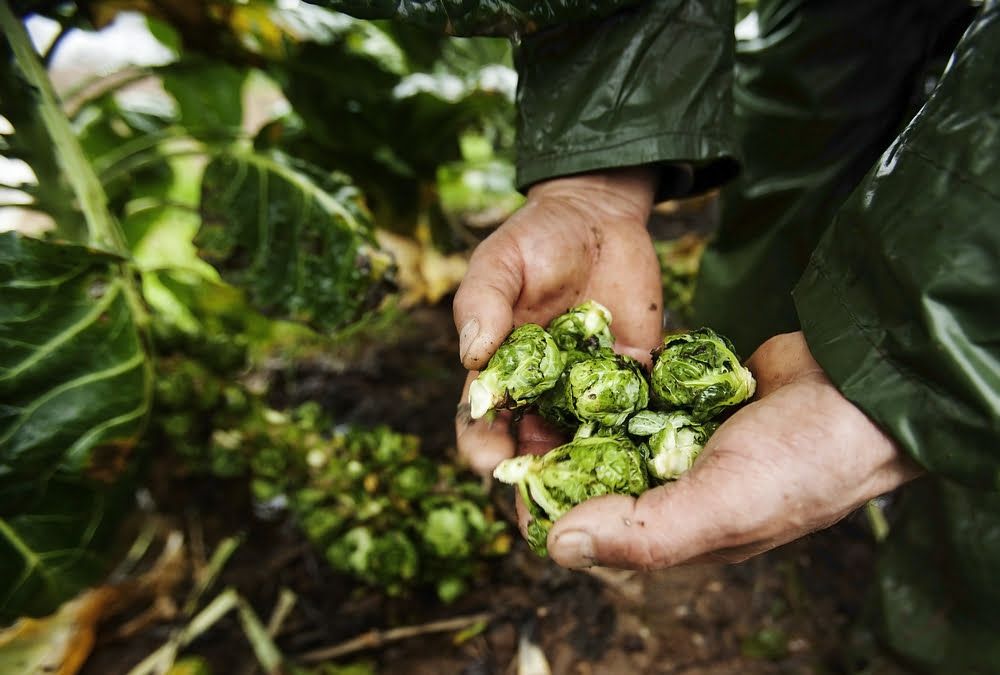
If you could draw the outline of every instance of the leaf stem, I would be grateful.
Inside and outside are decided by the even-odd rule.
[[[1,0],[0,5],[0,26],[9,43],[18,65],[26,81],[35,91],[38,114],[50,139],[57,150],[57,158],[83,212],[88,226],[90,243],[94,246],[122,256],[128,257],[125,237],[108,209],[106,195],[94,171],[86,157],[60,105],[48,75],[34,50],[23,24],[14,14],[6,0]]]

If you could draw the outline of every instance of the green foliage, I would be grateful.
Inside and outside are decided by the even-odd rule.
[[[689,410],[693,419],[703,421],[717,415],[727,408],[749,399],[756,389],[752,373],[740,363],[729,340],[706,327],[691,332],[668,336],[660,347],[653,351],[654,363],[651,378],[653,397],[660,406]]]
[[[264,312],[327,328],[354,322],[378,305],[390,285],[393,268],[391,258],[376,247],[371,224],[365,217],[363,209],[356,205],[357,193],[347,184],[330,176],[314,175],[279,153],[242,153],[235,150],[210,162],[202,181],[202,226],[195,240],[201,255],[219,269],[224,279],[248,289],[252,302]]]
[[[0,436],[0,583],[0,617],[9,618],[18,611],[41,613],[51,610],[63,599],[95,580],[105,567],[95,548],[115,525],[119,511],[107,508],[127,470],[131,452],[141,433],[149,405],[150,376],[146,356],[120,268],[121,261],[112,255],[73,245],[35,240],[11,232],[0,234]]]
[[[566,513],[574,506],[590,498],[610,494],[638,495],[648,488],[647,475],[638,450],[625,436],[611,437],[595,436],[576,440],[551,450],[543,456],[525,455],[503,461],[494,471],[494,477],[502,482],[517,486],[532,516],[532,525],[529,531],[529,545],[540,555],[546,555],[545,538],[551,523]]]
[[[33,481],[33,476],[21,474],[4,476],[0,489],[3,506],[0,510],[0,620],[6,623],[22,615],[40,616],[52,612],[63,602],[102,578],[110,564],[108,550],[114,543],[123,515],[128,512],[131,494],[127,479],[110,484],[57,473],[40,486]],[[24,496],[25,488],[31,489],[31,496]]]
[[[286,48],[283,58],[271,60],[267,68],[291,104],[291,112],[260,131],[257,147],[275,147],[327,169],[349,172],[366,195],[379,226],[399,231],[412,231],[419,224],[440,219],[441,211],[435,194],[440,184],[449,189],[449,206],[461,213],[472,203],[483,211],[498,208],[507,213],[519,203],[512,182],[512,167],[506,154],[513,145],[513,71],[502,62],[511,60],[506,41],[485,38],[443,41],[437,35],[392,24],[376,24],[312,8],[308,11],[327,16],[326,30],[298,34],[298,40]],[[485,140],[490,150],[488,157],[464,158],[461,138],[473,133]],[[464,162],[491,171],[494,182],[458,183],[452,177],[465,170]]]
[[[324,552],[353,527],[368,528],[377,555],[352,575],[397,591],[414,584],[437,583],[442,597],[454,598],[483,553],[503,548],[480,489],[420,455],[418,444],[385,430],[364,441],[356,432],[345,447],[305,411],[275,412],[240,381],[254,336],[271,329],[241,301],[246,321],[232,320],[223,306],[235,292],[218,278],[246,287],[246,300],[273,317],[295,319],[324,330],[343,330],[369,317],[393,285],[393,264],[375,245],[371,205],[385,226],[438,228],[442,211],[435,194],[440,166],[464,177],[451,183],[454,211],[514,207],[511,163],[501,155],[512,143],[512,80],[504,41],[446,42],[419,32],[364,22],[314,7],[253,1],[237,4],[187,3],[183,13],[149,17],[151,30],[176,54],[174,62],[79,86],[66,107],[58,100],[9,6],[3,8],[0,113],[15,129],[0,138],[3,156],[28,162],[38,181],[17,187],[30,201],[28,207],[51,215],[59,242],[0,234],[0,497],[0,616],[45,611],[95,579],[106,563],[100,555],[123,509],[109,505],[131,493],[135,443],[163,443],[182,457],[189,470],[223,476],[247,476],[259,500],[284,499],[307,534]],[[257,133],[243,101],[265,80],[278,85],[290,111]],[[67,25],[103,24],[120,8],[110,4],[44,3],[31,6]],[[339,449],[323,476],[340,471],[345,499],[332,506],[306,458],[333,443]],[[464,182],[466,168],[487,166],[504,180]],[[464,154],[462,138],[479,138],[484,152]],[[123,88],[144,77],[163,87]],[[155,393],[147,347],[155,342]],[[148,336],[145,306],[159,314]],[[146,418],[154,396],[156,413],[147,431]]]
[[[177,107],[175,115],[195,137],[206,137],[214,132],[228,135],[240,128],[243,118],[243,90],[247,75],[246,69],[200,56],[194,55],[158,68],[157,72],[164,88],[172,97]]]
[[[552,388],[558,380],[564,365],[563,357],[553,338],[540,325],[528,323],[516,328],[498,348],[486,367],[471,384],[469,395],[471,415],[475,420],[496,409],[522,407],[532,402],[545,391]]]

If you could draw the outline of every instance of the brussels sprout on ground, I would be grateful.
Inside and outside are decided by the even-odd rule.
[[[634,436],[647,436],[648,440],[640,446],[645,458],[647,470],[652,481],[661,482],[676,479],[690,468],[718,424],[713,422],[695,423],[687,413],[680,411],[665,413],[646,410],[637,414],[629,421],[628,430]]]
[[[612,319],[611,312],[601,304],[591,300],[571,309],[552,320],[546,329],[562,351],[579,351],[589,353],[595,353],[602,349],[610,349],[614,343],[614,337],[609,329]]]
[[[494,477],[502,482],[517,486],[532,516],[528,532],[529,546],[540,555],[546,555],[546,537],[552,523],[576,505],[590,498],[608,494],[638,495],[648,488],[646,472],[638,449],[625,437],[593,437],[576,440],[556,448],[541,456],[525,455],[503,461],[495,468]]]
[[[481,418],[489,411],[504,408],[516,408],[532,403],[544,392],[555,385],[563,368],[563,357],[554,339],[542,328],[536,324],[525,324],[515,329],[500,346],[490,360],[487,366],[471,384],[469,393],[470,413],[473,419]]]
[[[400,531],[392,530],[380,535],[375,535],[368,527],[360,526],[350,530],[328,547],[326,554],[327,560],[334,569],[359,577],[369,583],[385,587],[388,592],[397,593],[417,575],[419,563],[418,552],[407,536]]]
[[[474,555],[482,544],[491,540],[503,530],[503,524],[488,521],[480,507],[471,501],[459,499],[443,500],[432,500],[424,516],[421,531],[422,540],[428,550],[438,557],[444,559],[468,558]]]
[[[721,413],[727,408],[743,402],[751,397],[755,390],[755,381],[749,370],[742,366],[729,341],[708,328],[702,328],[691,332],[668,336],[660,347],[653,351],[654,364],[651,376],[651,383],[654,402],[663,409],[681,408],[690,411],[693,420],[705,421]]]

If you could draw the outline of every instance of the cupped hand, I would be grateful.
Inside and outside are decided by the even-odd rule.
[[[871,420],[839,393],[812,357],[801,332],[774,337],[759,348],[746,363],[759,382],[755,400],[737,412],[715,432],[690,471],[676,481],[649,491],[638,497],[610,496],[591,500],[575,507],[555,523],[548,537],[548,552],[556,562],[566,567],[605,566],[646,570],[709,560],[737,562],[835,523],[871,498],[889,492],[921,472]]]
[[[513,327],[530,322],[546,325],[552,318],[585,300],[594,299],[612,311],[617,350],[648,362],[650,349],[658,343],[662,319],[662,295],[659,265],[646,227],[652,202],[654,174],[646,169],[632,168],[578,175],[541,182],[529,190],[525,205],[477,247],[470,260],[469,268],[454,300],[454,319],[459,332],[462,363],[473,372],[483,367]],[[470,420],[467,406],[460,404],[456,424],[458,451],[477,472],[488,473],[500,461],[519,452],[543,452],[559,443],[561,438],[533,416],[527,416],[518,427],[519,440],[511,438],[504,413],[491,423]],[[468,381],[461,402],[467,400]]]

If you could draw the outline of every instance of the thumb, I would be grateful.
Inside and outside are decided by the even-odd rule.
[[[523,284],[523,264],[519,249],[514,239],[500,229],[478,246],[470,259],[469,267],[455,296],[453,304],[453,315],[460,339],[460,354],[463,365],[470,370],[482,369],[498,346],[513,328],[513,306],[520,294]]]
[[[648,570],[664,568],[694,560],[710,552],[740,549],[764,523],[748,521],[756,519],[746,505],[720,495],[717,489],[710,488],[711,483],[688,479],[693,475],[688,473],[678,481],[652,489],[635,498],[618,495],[611,495],[590,500],[575,507],[555,523],[548,537],[549,555],[562,567],[577,568],[598,565],[618,568]]]

